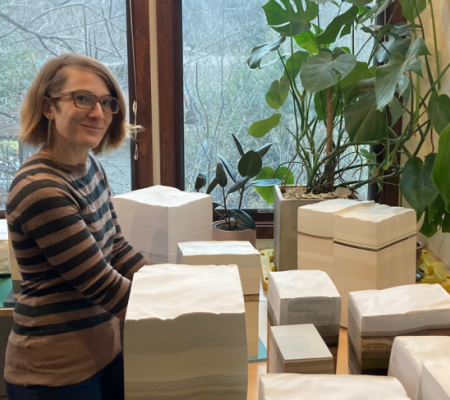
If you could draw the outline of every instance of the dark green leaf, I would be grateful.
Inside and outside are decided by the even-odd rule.
[[[224,207],[219,203],[213,202],[212,205],[213,206],[213,210],[214,210],[219,207]]]
[[[450,175],[449,171],[450,137],[450,124],[441,132],[439,139],[439,144],[437,156],[435,161],[433,170],[432,174],[433,180],[446,204],[446,211],[450,213]]]
[[[432,172],[436,157],[436,153],[431,153],[425,157],[425,163],[418,157],[411,157],[405,164],[401,178],[400,185],[403,195],[411,207],[420,215],[436,198],[439,192],[432,179]]]
[[[282,106],[286,100],[289,92],[289,80],[287,76],[283,75],[280,80],[276,80],[271,84],[267,93],[265,97],[267,104],[272,108],[276,110]]]
[[[244,211],[240,209],[230,209],[230,213],[231,215],[238,224],[248,229],[256,230],[256,227],[255,223],[249,214]]]
[[[380,112],[377,108],[374,94],[370,94],[360,99],[350,106],[346,108],[344,112],[345,126],[351,141],[355,143],[363,143],[369,141],[381,141],[387,137],[387,118],[386,111]]]
[[[215,178],[217,182],[221,187],[225,187],[227,184],[227,179],[226,174],[223,165],[224,164],[218,163],[216,167],[216,176]]]
[[[432,123],[437,133],[440,134],[447,126],[450,122],[450,97],[445,94],[438,96],[436,91],[433,91],[429,102],[428,109]]]
[[[266,154],[272,145],[272,143],[269,143],[255,150],[258,154],[262,157]]]
[[[419,15],[425,10],[427,4],[427,0],[399,0],[399,2],[402,8],[402,11],[403,15],[409,22],[414,23],[414,21],[417,17]]]
[[[285,41],[286,37],[284,34],[280,34],[277,39],[271,42],[260,45],[253,48],[249,57],[247,61],[248,66],[252,69],[260,68],[264,68],[265,65],[261,66],[261,63],[264,56],[273,51],[277,50],[284,41]]]
[[[339,33],[344,26],[354,21],[358,13],[358,6],[353,6],[342,14],[338,14],[327,26],[324,32],[317,37],[316,40],[317,44],[321,45],[334,43]]]
[[[225,158],[219,155],[218,155],[225,169],[228,173],[233,182],[236,182],[236,176],[234,170]]]
[[[432,237],[441,227],[443,223],[445,210],[445,204],[441,196],[439,194],[434,201],[425,209],[425,213],[422,226],[421,225],[420,232],[427,237]]]
[[[249,151],[243,156],[239,162],[238,166],[238,170],[242,177],[249,176],[253,177],[257,175],[261,171],[262,165],[262,159],[261,155],[254,151]]]
[[[243,188],[248,181],[254,177],[252,176],[247,176],[242,178],[234,184],[228,189],[227,194],[228,195],[234,192]]]
[[[279,125],[280,117],[281,119],[281,114],[275,114],[268,118],[254,122],[250,127],[248,133],[252,136],[258,138],[265,136],[269,132],[274,128]]]
[[[290,0],[280,0],[284,7],[282,7],[276,0],[270,0],[262,7],[265,13],[267,22],[270,27],[279,33],[283,33],[287,36],[294,36],[299,33],[308,31],[310,28],[310,22],[316,18],[318,14],[318,5],[308,0],[306,0],[304,5],[302,0],[293,0],[297,10],[294,10]]]
[[[303,87],[309,92],[314,93],[325,89],[334,85],[350,73],[352,69],[356,66],[356,56],[349,54],[344,54],[340,55],[334,59],[332,52],[321,50],[318,55],[311,57],[304,65],[300,73],[300,77]]]
[[[302,67],[307,60],[309,56],[307,52],[301,51],[297,51],[287,60],[285,68],[285,73],[288,77],[292,84],[294,82]]]
[[[218,184],[217,180],[215,179],[213,179],[207,189],[206,193],[209,194],[213,191]]]
[[[197,192],[206,185],[207,176],[206,175],[204,172],[200,172],[197,177],[196,180],[195,185],[195,189]]]
[[[403,116],[404,110],[403,106],[400,102],[396,97],[393,97],[392,101],[388,104],[388,109],[391,116],[391,127]]]
[[[233,139],[240,155],[241,157],[246,153],[243,150],[242,146],[237,137],[233,134],[232,135]]]

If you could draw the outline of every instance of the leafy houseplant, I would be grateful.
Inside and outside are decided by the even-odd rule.
[[[232,135],[234,142],[241,157],[237,166],[237,172],[224,157],[218,155],[220,162],[217,164],[215,176],[208,186],[206,193],[210,194],[218,185],[221,190],[222,203],[213,203],[213,208],[220,218],[226,222],[220,227],[225,230],[234,231],[248,229],[255,230],[255,222],[248,213],[241,209],[244,196],[250,189],[257,185],[261,186],[268,185],[270,186],[281,182],[281,179],[275,179],[252,181],[260,172],[262,168],[262,158],[268,151],[272,144],[267,144],[256,150],[244,151],[241,144],[235,135]],[[202,187],[206,185],[206,174],[200,173],[197,178],[195,188],[198,192]],[[238,208],[230,208],[228,205],[229,196],[234,193],[238,193]],[[231,179],[230,183],[227,176]]]
[[[433,235],[441,226],[444,232],[450,231],[450,176],[445,156],[450,150],[450,98],[441,92],[441,84],[450,65],[440,65],[434,12],[432,0],[380,0],[373,6],[371,0],[279,0],[271,0],[263,6],[268,25],[279,34],[275,41],[254,47],[247,63],[253,69],[268,67],[273,61],[262,64],[263,59],[275,51],[282,76],[270,85],[266,94],[266,102],[275,112],[270,117],[253,123],[248,130],[253,137],[262,137],[278,126],[283,126],[294,140],[295,150],[284,163],[290,169],[297,163],[305,177],[306,193],[328,193],[340,185],[355,190],[370,183],[382,184],[390,178],[401,176],[400,185],[405,197],[418,214],[426,213],[421,232],[428,236]],[[391,5],[401,8],[407,22],[380,26],[370,25],[371,20]],[[432,68],[430,60],[432,56],[426,44],[422,13],[428,7],[430,12],[433,35],[431,41],[437,67]],[[423,144],[431,139],[433,131],[440,133],[439,150],[426,155],[424,163],[418,156]],[[355,37],[358,28],[372,37],[365,44],[368,49],[368,60],[359,60],[361,50],[355,47]],[[325,25],[320,22],[320,9],[326,4],[338,7],[337,16]],[[383,162],[377,162],[377,155],[361,145],[381,145]],[[348,35],[352,38],[349,47],[339,46],[339,39]],[[393,130],[392,125],[402,117],[404,125],[400,133]],[[423,91],[423,69],[431,86]],[[283,54],[282,46],[287,41],[288,54]],[[411,140],[415,135],[418,139],[411,150]],[[368,178],[361,175],[364,169],[369,171]]]

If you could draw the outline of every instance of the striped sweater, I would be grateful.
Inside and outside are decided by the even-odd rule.
[[[73,167],[56,164],[48,155],[38,153],[26,160],[16,175],[11,186],[6,209],[8,225],[16,258],[23,278],[22,292],[13,313],[14,322],[6,350],[5,379],[10,383],[23,386],[34,385],[59,386],[78,383],[90,377],[107,365],[121,352],[119,323],[124,317],[131,287],[132,275],[146,263],[141,254],[133,249],[124,239],[110,198],[107,181],[103,170],[95,158],[89,155],[86,166]]]

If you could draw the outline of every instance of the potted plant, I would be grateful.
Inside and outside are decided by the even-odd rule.
[[[271,143],[267,144],[256,150],[244,151],[241,144],[235,135],[232,135],[236,147],[241,157],[240,158],[237,167],[237,172],[225,158],[219,155],[220,162],[217,163],[215,176],[208,186],[206,193],[210,194],[217,186],[221,193],[221,203],[213,202],[213,209],[220,219],[213,223],[213,240],[249,240],[256,248],[256,226],[254,221],[249,214],[242,209],[243,199],[246,193],[251,189],[255,187],[271,186],[282,181],[278,178],[254,181],[254,179],[260,172],[262,168],[262,158],[268,151],[272,145]],[[196,181],[195,190],[198,191],[206,184],[207,179],[205,173],[200,173]],[[237,194],[237,207],[230,207],[229,204],[232,193]]]
[[[353,192],[370,183],[381,185],[388,179],[401,175],[401,187],[408,201],[418,214],[425,213],[425,222],[421,229],[424,234],[431,234],[438,226],[446,224],[444,231],[449,230],[450,193],[445,197],[446,188],[450,188],[450,182],[443,184],[444,159],[442,155],[448,146],[445,131],[450,113],[450,101],[439,92],[439,83],[449,66],[437,68],[434,74],[430,66],[430,54],[423,37],[423,27],[420,15],[428,3],[422,0],[400,0],[407,23],[373,26],[370,21],[395,1],[381,0],[371,6],[371,0],[293,0],[296,9],[289,0],[281,0],[282,5],[274,0],[270,0],[263,8],[269,25],[279,34],[274,41],[254,47],[248,60],[250,68],[259,69],[273,64],[273,60],[265,64],[261,62],[271,53],[276,53],[281,77],[271,84],[266,93],[266,103],[275,111],[270,117],[253,123],[248,130],[253,137],[262,137],[280,125],[290,134],[294,142],[294,153],[288,155],[283,166],[292,171],[295,165],[303,178],[300,198],[317,198],[330,197],[337,187],[344,187]],[[282,200],[283,187],[274,194],[275,254],[278,269],[296,269],[296,205],[287,213],[287,224],[295,224],[290,233],[291,240],[280,239],[282,221],[277,221],[277,211]],[[441,134],[439,151],[426,157],[424,164],[417,156],[424,142],[430,137],[433,127]],[[356,47],[354,39],[358,29],[369,34],[372,39],[366,42],[368,58],[360,61],[361,49]],[[337,15],[326,25],[320,23],[319,13],[324,4],[338,6]],[[418,84],[421,80],[423,64],[432,87],[422,96]],[[285,263],[278,258],[283,254],[277,247],[277,243],[287,243],[292,256]],[[383,162],[377,162],[377,155],[369,151],[368,145],[382,145]],[[407,122],[401,133],[396,133],[392,127],[402,116],[406,116]],[[415,134],[420,138],[414,150],[408,149],[408,143]],[[339,40],[346,35],[351,37],[350,46],[339,46]],[[281,46],[284,42],[288,43],[287,50]]]

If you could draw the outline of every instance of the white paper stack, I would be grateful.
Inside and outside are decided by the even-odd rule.
[[[304,269],[309,270],[314,269],[321,270],[327,273],[334,280],[334,260],[333,237],[334,237],[333,214],[356,207],[363,207],[373,203],[373,201],[362,201],[343,199],[334,199],[304,206],[298,208],[298,219],[297,223],[298,233],[298,244],[297,248],[298,252],[297,263],[298,269]]]
[[[335,358],[339,339],[340,301],[340,295],[330,278],[325,272],[316,270],[293,270],[289,271],[270,272],[268,290],[268,321],[270,326],[302,324],[313,324],[316,328],[329,348]],[[270,335],[270,328],[267,333]]]
[[[388,375],[395,377],[401,382],[411,400],[418,400],[422,398],[420,392],[420,386],[422,367],[423,363],[430,361],[443,360],[450,360],[450,337],[442,336],[403,336],[396,337],[393,343],[389,364]]]
[[[163,186],[155,186],[134,191],[113,197],[114,206],[120,222],[122,231],[128,242],[145,256],[149,264],[168,263],[176,263],[178,242],[211,240],[212,236],[212,203],[211,196],[200,193],[193,193],[181,191],[175,188]]]
[[[349,370],[353,373],[387,373],[392,346],[395,336],[423,335],[450,336],[450,295],[438,284],[421,284],[419,285],[409,285],[380,290],[370,290],[349,293],[349,313],[348,334],[349,356]]]
[[[385,399],[392,400],[408,400],[406,393],[402,386],[397,379],[391,377],[371,376],[331,375],[275,374],[267,374],[261,376],[259,388],[259,400],[381,400]]]
[[[422,395],[421,400],[450,400],[450,381],[449,377],[450,365],[450,360],[448,359],[442,359],[425,362],[423,366],[421,382],[421,393]]]
[[[270,373],[292,373],[325,374],[335,374],[335,369],[333,357],[314,325],[310,324],[301,324],[297,325],[289,325],[268,327],[272,331],[270,336],[271,342],[269,346],[270,352],[267,361],[267,371]]]
[[[258,330],[259,324],[259,302],[261,259],[259,251],[254,248],[250,242],[246,241],[204,241],[200,242],[184,242],[178,244],[178,250],[177,263],[191,265],[237,265],[239,270],[244,296],[246,319],[248,358],[254,358],[258,356],[259,336]]]
[[[150,400],[155,399],[242,399],[246,399],[248,373],[244,307],[243,296],[237,267],[223,266],[194,266],[165,264],[145,267],[135,274],[126,316],[124,335],[125,385],[125,396],[127,400],[142,399]]]
[[[342,298],[341,325],[347,327],[347,310],[348,292],[355,291],[386,288],[415,283],[416,256],[416,215],[413,210],[400,207],[391,207],[374,203],[369,206],[352,208],[342,212],[334,214],[334,260],[335,274],[334,281]]]
[[[178,251],[177,264],[200,265],[228,265],[233,264],[238,266],[240,276],[244,295],[255,294],[259,294],[260,290],[260,284],[261,254],[247,241],[198,241],[194,242],[188,242],[178,243]]]

